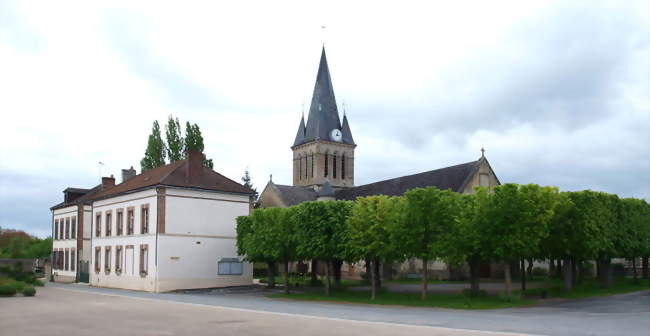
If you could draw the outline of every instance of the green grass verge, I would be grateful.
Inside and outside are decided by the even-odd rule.
[[[640,279],[636,284],[632,278],[614,278],[610,288],[603,288],[602,283],[596,279],[585,279],[582,283],[575,286],[571,292],[565,292],[562,280],[553,280],[547,288],[540,288],[530,289],[523,292],[524,295],[529,297],[536,296],[540,298],[542,291],[546,290],[549,297],[576,299],[611,295],[628,293],[645,290],[650,290],[650,279]]]
[[[418,278],[413,278],[402,277],[395,279],[389,281],[387,281],[391,283],[404,284],[421,284],[422,280]],[[428,278],[427,283],[432,284],[450,284],[467,283],[467,281],[461,281],[443,280],[429,279]]]
[[[360,291],[338,290],[333,291],[331,296],[327,296],[321,291],[311,291],[302,293],[282,294],[273,294],[268,296],[274,298],[291,299],[313,301],[323,301],[353,303],[385,305],[395,305],[419,307],[434,307],[460,309],[485,309],[504,308],[524,306],[533,304],[535,302],[524,299],[514,299],[508,302],[496,296],[489,296],[474,298],[467,297],[460,294],[451,294],[447,295],[433,294],[429,295],[426,300],[421,300],[420,294],[402,293],[393,293],[382,291],[378,294],[376,300],[370,300],[370,291]]]
[[[311,277],[307,276],[290,276],[289,283],[291,287],[304,287],[311,287]],[[361,280],[341,279],[341,286],[344,287],[360,286],[362,284]],[[276,276],[275,281],[276,285],[280,285],[284,284],[284,276]],[[268,278],[266,277],[259,278],[261,284],[268,284]],[[316,287],[324,287],[325,280],[319,276],[320,284]],[[334,286],[333,279],[331,285]]]

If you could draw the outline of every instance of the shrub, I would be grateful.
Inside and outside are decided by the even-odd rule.
[[[23,290],[22,292],[24,296],[34,296],[36,292],[36,289],[34,287],[30,286],[26,286]]]
[[[41,281],[37,279],[32,283],[31,284],[35,286],[42,287],[44,286],[44,283]]]
[[[540,267],[534,267],[532,270],[532,275],[535,276],[546,276],[548,273],[547,269]]]
[[[477,297],[475,298],[483,297],[487,297],[487,291],[485,290],[479,290],[478,293],[472,293],[471,289],[463,289],[462,291],[462,295],[466,297]]]
[[[16,281],[6,284],[9,286],[13,287],[16,291],[17,292],[22,292],[22,291],[25,287],[25,283],[21,281]]]
[[[2,284],[4,285],[0,285],[0,296],[14,296],[16,293],[17,292],[15,287],[10,284]]]

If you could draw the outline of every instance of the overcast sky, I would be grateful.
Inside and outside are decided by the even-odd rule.
[[[99,183],[100,161],[105,163],[101,173],[118,177],[122,168],[139,166],[154,119],[164,123],[169,114],[202,127],[208,157],[214,159],[215,169],[238,182],[247,166],[260,192],[272,174],[275,183],[291,184],[291,148],[303,109],[308,110],[323,41],[326,49],[338,105],[345,105],[356,144],[356,185],[476,160],[482,147],[501,182],[530,183],[559,186],[562,190],[594,189],[650,201],[650,2],[546,1],[406,2],[298,1],[293,3],[240,1],[196,3],[186,1],[172,7],[159,2],[111,1],[109,7],[82,1],[15,2],[0,0],[0,196],[0,227],[25,230],[41,237],[50,235],[51,206],[62,201],[65,187],[91,187]]]

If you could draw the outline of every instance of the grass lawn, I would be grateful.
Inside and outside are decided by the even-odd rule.
[[[402,277],[395,279],[389,281],[387,281],[391,283],[404,284],[421,284],[422,282],[423,281],[419,278],[415,278]],[[467,283],[467,281],[459,281],[445,280],[429,279],[428,278],[427,283],[432,284],[448,284]]]
[[[289,280],[290,286],[295,287],[297,283],[298,287],[311,287],[311,276],[290,276]],[[341,279],[341,286],[344,287],[359,286],[363,285],[361,281],[362,280]],[[276,285],[280,285],[284,284],[284,275],[279,275],[275,277],[275,281]],[[262,277],[258,279],[261,281],[259,282],[264,284],[268,283],[267,277]],[[320,276],[318,278],[323,283],[317,287],[325,287],[325,280]],[[333,279],[331,284],[334,288],[334,283]]]
[[[376,300],[370,300],[370,291],[359,291],[337,290],[333,291],[332,296],[327,297],[322,289],[318,291],[311,290],[307,292],[300,293],[284,294],[273,294],[268,296],[272,298],[295,299],[299,300],[339,302],[369,304],[388,305],[396,305],[420,307],[435,307],[461,309],[484,309],[503,308],[523,306],[534,304],[534,301],[522,299],[515,299],[509,302],[501,299],[497,296],[491,296],[472,298],[467,297],[460,294],[450,294],[446,295],[436,294],[430,294],[425,301],[421,300],[419,294],[403,293],[391,293],[383,290],[378,293]]]
[[[610,288],[603,288],[601,282],[596,279],[585,279],[582,284],[576,285],[570,293],[565,293],[562,280],[553,280],[548,288],[540,288],[530,289],[523,292],[525,296],[535,296],[540,297],[542,291],[547,290],[549,297],[577,299],[583,298],[621,294],[645,290],[650,290],[650,279],[639,279],[639,283],[634,283],[634,280],[630,278],[614,278]]]

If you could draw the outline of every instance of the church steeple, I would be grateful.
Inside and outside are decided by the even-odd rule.
[[[318,189],[327,182],[334,188],[345,188],[354,186],[354,152],[356,145],[353,139],[347,117],[343,116],[343,123],[341,125],[324,46],[321,55],[310,107],[306,123],[304,115],[301,120],[292,146],[293,154],[293,186],[309,186]]]
[[[331,138],[332,131],[336,129],[342,131],[341,123],[339,117],[336,101],[324,47],[323,47],[309,111],[308,118],[305,128],[304,138],[299,142],[294,142],[294,146],[316,140],[337,141]],[[349,142],[344,138],[343,143],[353,144],[353,142]]]

